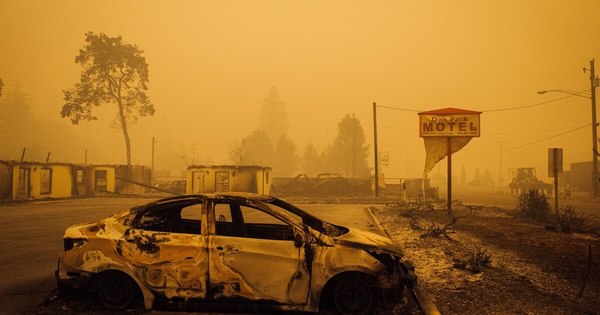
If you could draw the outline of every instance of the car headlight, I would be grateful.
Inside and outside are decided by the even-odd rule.
[[[87,241],[87,239],[80,238],[76,239],[69,238],[65,238],[64,241],[64,250],[66,251],[79,247],[83,246]]]

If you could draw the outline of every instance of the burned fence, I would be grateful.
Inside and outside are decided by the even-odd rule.
[[[368,195],[372,194],[371,186],[373,182],[369,179],[351,179],[340,176],[336,174],[320,174],[316,177],[312,178],[303,174],[292,178],[275,178],[273,182],[272,192],[276,195],[285,196],[326,196],[330,195],[343,196],[353,196]]]

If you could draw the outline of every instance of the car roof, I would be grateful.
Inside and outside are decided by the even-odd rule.
[[[221,192],[217,193],[203,193],[199,194],[183,195],[165,198],[157,200],[150,204],[161,204],[170,202],[190,200],[205,199],[247,199],[257,201],[261,201],[270,200],[275,198],[267,195],[263,195],[254,193],[242,192]]]

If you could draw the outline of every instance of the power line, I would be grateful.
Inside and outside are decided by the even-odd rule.
[[[481,111],[487,113],[491,112],[495,112],[515,110],[529,108],[539,106],[558,101],[562,100],[576,96],[577,95],[570,94],[565,96],[553,99],[546,101],[535,103],[527,105],[511,107],[498,109],[493,109],[483,110]],[[392,106],[377,105],[377,107],[400,111],[413,112],[421,112],[422,110],[413,109],[396,107]],[[589,90],[585,90],[575,93],[581,93]]]
[[[513,107],[508,108],[498,109],[483,110],[483,112],[489,113],[490,112],[494,112],[505,111],[521,109],[529,108],[547,104],[572,97],[576,96],[574,95],[568,95],[562,97],[542,102],[532,104],[528,105]]]
[[[509,148],[502,150],[503,153],[504,152],[516,150],[535,144],[554,138],[570,133],[574,132],[587,127],[592,125],[591,124],[587,124],[585,125],[571,129],[567,131],[547,137],[531,142],[517,146]],[[463,159],[476,158],[492,155],[499,154],[501,151],[495,151],[497,152],[493,152],[476,156],[470,157],[466,157]]]
[[[491,136],[511,135],[515,135],[532,134],[546,133],[565,130],[571,130],[568,128],[557,128],[559,129],[542,130],[532,131],[512,132],[507,132],[489,133],[485,133],[486,136],[490,135]]]
[[[188,167],[190,167],[190,165],[188,162],[188,158],[187,158],[183,155],[178,153],[175,151],[171,149],[165,144],[160,141],[156,138],[155,137],[155,141],[160,144],[173,154],[182,160],[184,164]]]
[[[385,108],[395,110],[401,111],[414,112],[419,112],[422,110],[410,109],[402,108],[389,106],[377,105],[376,106],[376,107],[381,108]]]
[[[414,132],[419,131],[415,128],[404,128],[392,126],[386,125],[378,124],[379,127],[383,127],[385,128],[397,130],[408,131]]]
[[[587,124],[582,126],[581,126],[555,135],[540,139],[529,143],[514,147],[504,150],[505,151],[509,151],[518,149],[541,142],[557,137],[573,132],[577,131],[586,127],[591,126],[591,124]]]

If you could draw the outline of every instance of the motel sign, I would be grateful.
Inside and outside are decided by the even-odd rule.
[[[452,108],[445,108],[443,109],[424,112],[419,113],[419,129],[421,137],[455,137],[459,136],[464,137],[480,137],[480,116],[481,112]]]

